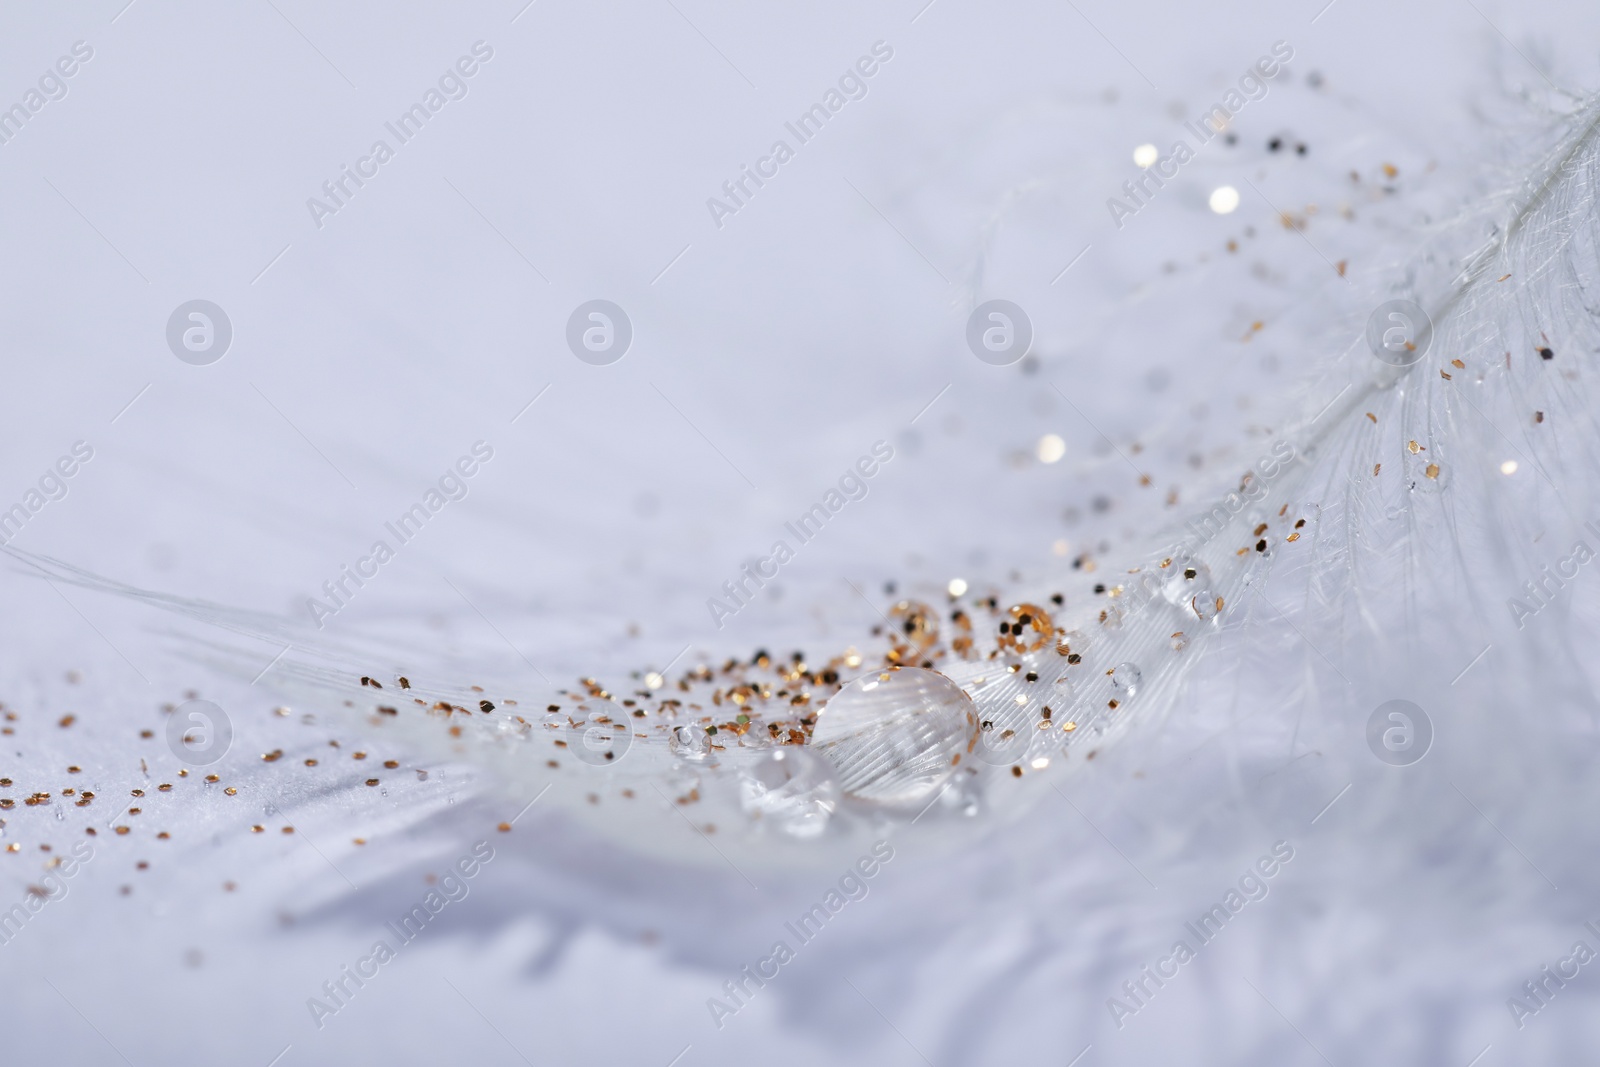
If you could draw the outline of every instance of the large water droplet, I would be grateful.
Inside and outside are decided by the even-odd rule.
[[[740,798],[743,809],[797,838],[814,838],[825,830],[839,799],[839,785],[834,779],[828,761],[802,747],[783,745],[740,769]]]
[[[810,743],[836,767],[841,787],[851,796],[891,804],[911,805],[925,800],[944,784],[971,750],[979,717],[969,696],[954,682],[938,672],[920,668],[893,668],[857,678],[832,697],[819,713]]]

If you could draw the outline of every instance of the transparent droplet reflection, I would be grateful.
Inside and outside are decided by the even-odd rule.
[[[889,804],[914,804],[927,799],[948,780],[971,750],[978,724],[977,712],[969,696],[954,682],[938,672],[921,668],[895,668],[859,677],[833,696],[819,714],[809,743],[835,767],[842,790],[853,797]]]
[[[824,831],[838,803],[840,790],[827,760],[804,748],[796,746],[781,746],[761,756],[740,770],[740,802],[745,812],[794,837],[804,839],[814,838]]]
[[[980,814],[983,808],[981,789],[971,772],[962,772],[953,779],[939,797],[939,806],[948,811],[966,817],[974,817]]]

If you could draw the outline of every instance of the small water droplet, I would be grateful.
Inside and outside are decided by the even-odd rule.
[[[778,827],[781,831],[798,838],[813,838],[823,833],[839,800],[840,789],[828,760],[802,747],[780,746],[740,770],[740,800],[744,811]]]
[[[669,735],[669,746],[674,755],[683,760],[695,762],[705,761],[711,750],[711,739],[703,727],[696,724],[674,726]]]
[[[1219,614],[1218,599],[1210,589],[1203,589],[1196,592],[1190,599],[1190,608],[1201,621],[1209,622],[1215,620]]]
[[[1451,479],[1451,465],[1442,463],[1424,453],[1414,457],[1408,457],[1408,466],[1409,490],[1414,493],[1429,494],[1439,494],[1449,486]]]
[[[1163,577],[1162,594],[1173,605],[1185,605],[1197,591],[1208,588],[1211,582],[1211,571],[1205,563],[1192,556],[1180,552],[1173,555],[1169,564],[1162,571]]]
[[[862,676],[849,683],[819,711],[810,744],[836,768],[842,788],[853,797],[893,804],[913,804],[924,801],[945,784],[968,753],[979,720],[973,702],[958,685],[940,673],[922,668],[892,668]]]
[[[1134,662],[1124,662],[1117,665],[1110,674],[1112,688],[1118,694],[1130,698],[1136,694],[1142,680],[1142,673],[1139,667]]]

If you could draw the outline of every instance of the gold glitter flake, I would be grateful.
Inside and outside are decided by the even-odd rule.
[[[898,635],[919,653],[925,652],[937,642],[939,635],[939,624],[937,615],[933,608],[921,602],[912,600],[901,600],[890,609],[888,614]]]
[[[1000,634],[998,640],[999,648],[1015,652],[1037,651],[1053,638],[1055,632],[1052,618],[1042,609],[1030,603],[1022,603],[1011,607],[999,625]]]

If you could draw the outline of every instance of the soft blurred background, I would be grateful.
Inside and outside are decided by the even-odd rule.
[[[1506,166],[1499,123],[1599,81],[1596,8],[1450,0],[1227,5],[925,1],[748,8],[693,1],[321,5],[269,0],[232,5],[114,0],[0,10],[0,107],[18,103],[81,41],[73,75],[0,146],[0,510],[19,502],[78,441],[94,454],[9,542],[137,586],[295,618],[478,441],[494,456],[326,627],[326,636],[539,687],[664,667],[689,647],[713,659],[770,647],[844,647],[875,623],[884,591],[1001,584],[1146,531],[1262,451],[1280,404],[1350,339],[1366,310],[1339,275],[1374,271]],[[1237,763],[1198,726],[1164,773],[1086,785],[1074,802],[991,842],[987,857],[905,856],[830,944],[816,946],[720,1031],[704,1006],[817,887],[727,887],[703,872],[662,873],[537,812],[505,837],[493,828],[517,813],[478,772],[380,750],[273,691],[274,644],[258,643],[260,678],[212,669],[147,606],[40,580],[15,565],[0,573],[0,702],[13,713],[0,757],[18,806],[3,813],[0,908],[25,898],[49,862],[95,825],[95,858],[0,951],[0,1017],[16,1062],[129,1063],[1057,1063],[1469,1062],[1568,1062],[1593,1034],[1578,998],[1530,1038],[1508,1024],[1503,1000],[1580,935],[1576,907],[1494,900],[1426,922],[1430,899],[1360,875],[1357,836],[1286,866],[1300,894],[1216,948],[1122,1031],[1104,1004],[1279,838],[1285,786],[1254,780],[1246,825],[1205,806],[1239,781]],[[320,1028],[305,1005],[445,868],[487,838],[497,851],[463,901]],[[704,603],[879,439],[896,458],[753,606],[717,629]],[[1164,150],[1278,41],[1294,54],[1267,91],[1120,230],[1107,211],[1147,142]],[[720,227],[706,205],[879,42],[892,53],[853,100]],[[239,791],[227,800],[176,774],[161,709],[193,692],[227,707],[237,738],[217,771]],[[1018,302],[1036,329],[1032,354],[1006,369],[975,360],[963,337],[971,308],[993,297]],[[620,362],[590,366],[566,346],[568,316],[594,298],[625,309],[634,337]],[[200,298],[224,309],[233,339],[210,366],[176,359],[165,336],[173,309]],[[407,144],[386,130],[477,45],[477,71]],[[397,151],[335,214],[316,219],[306,204],[383,138]],[[1514,904],[1549,927],[1542,942],[1499,947],[1495,925]],[[1295,799],[1297,828],[1341,784],[1330,777]],[[148,792],[132,834],[110,830],[133,788]],[[1349,904],[1388,891],[1406,904],[1381,915]],[[402,766],[377,791],[362,784],[384,759]],[[1242,195],[1225,215],[1208,201],[1225,184]],[[80,809],[62,787],[101,793]]]

